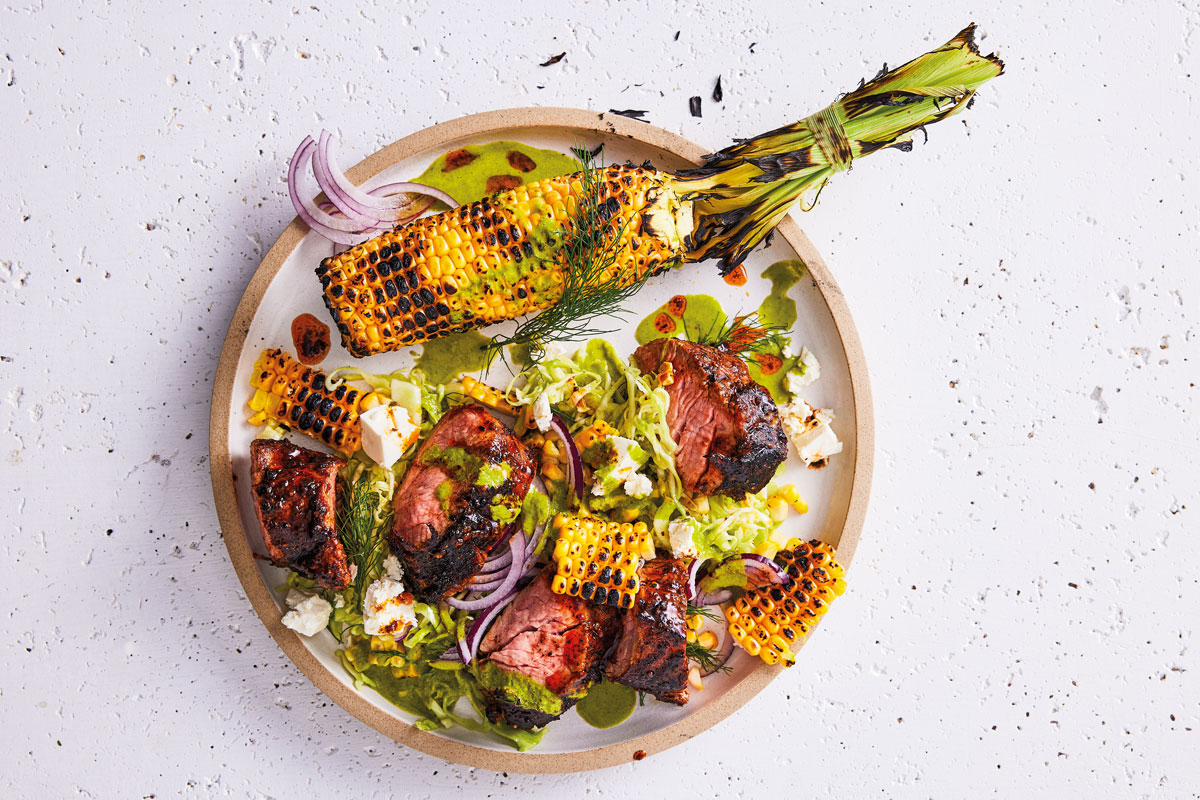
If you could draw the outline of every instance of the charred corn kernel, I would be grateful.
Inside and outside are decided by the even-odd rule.
[[[698,667],[694,665],[689,668],[688,675],[688,682],[691,687],[697,690],[702,690],[703,688],[702,676]]]
[[[576,444],[581,451],[586,450],[597,442],[617,433],[616,429],[602,420],[596,420],[593,424],[585,428],[575,435]]]
[[[686,640],[689,644],[696,640],[696,631],[690,628],[686,629]]]
[[[674,373],[672,361],[663,361],[657,372],[657,376],[660,386],[664,387],[669,386],[674,383]]]
[[[774,586],[750,591],[726,607],[725,614],[731,637],[751,655],[758,655],[769,664],[782,663],[789,667],[794,661],[793,648],[825,613],[833,599],[845,592],[844,569],[836,562],[833,548],[817,540],[806,542],[792,538],[774,560],[784,568],[792,583],[786,586]]]
[[[695,511],[700,514],[708,514],[710,509],[710,504],[707,496],[700,495],[695,497],[693,504]]]
[[[316,270],[329,309],[347,350],[356,358],[394,350],[463,330],[484,326],[550,307],[562,296],[563,279],[559,243],[576,221],[583,189],[580,179],[562,175],[525,185],[404,225],[322,261]],[[631,286],[648,274],[658,274],[683,257],[686,247],[675,222],[682,221],[684,207],[664,176],[646,167],[612,166],[595,173],[602,218],[618,235],[616,256],[600,280],[616,279]]]
[[[360,410],[364,411],[377,406],[385,402],[385,398],[381,395],[375,392],[371,392],[363,397],[360,403]]]
[[[530,447],[535,449],[539,448],[544,444],[545,438],[540,432],[532,431],[526,436],[526,444]]]
[[[249,384],[257,390],[251,400],[251,408],[257,412],[251,419],[265,415],[262,421],[271,420],[324,442],[348,457],[359,449],[361,438],[359,415],[363,400],[361,392],[342,382],[332,391],[326,390],[326,377],[324,373],[303,365],[281,350],[271,349],[262,352],[253,369]]]
[[[465,395],[485,406],[501,413],[515,416],[517,411],[505,398],[500,391],[469,376],[462,376],[461,381]]]
[[[790,508],[786,501],[779,497],[775,496],[770,498],[767,503],[769,513],[772,519],[776,522],[782,522],[787,518]]]
[[[552,523],[557,536],[553,555],[556,575],[550,586],[554,592],[580,597],[598,604],[628,609],[632,607],[640,587],[638,574],[644,542],[650,535],[645,524],[622,524],[584,515],[559,514]]]
[[[267,415],[265,411],[261,411],[251,416],[248,420],[249,424],[256,426],[261,426],[267,422]]]
[[[706,649],[714,649],[718,643],[717,635],[711,631],[703,631],[697,635],[697,644]]]
[[[553,438],[545,440],[541,451],[546,455],[555,460],[560,460],[562,455],[562,450],[558,439]]]
[[[701,614],[693,614],[687,618],[687,627],[692,631],[698,631],[703,626],[704,618]]]
[[[561,481],[565,480],[565,475],[557,462],[543,462],[541,472],[544,478],[553,481]]]
[[[776,495],[781,498],[786,502],[790,504],[794,504],[799,501],[799,496],[798,491],[794,484],[787,484],[780,488]]]

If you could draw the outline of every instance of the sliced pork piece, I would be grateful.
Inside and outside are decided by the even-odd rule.
[[[687,603],[685,591],[689,572],[681,559],[660,558],[646,562],[639,572],[641,584],[634,607],[625,612],[616,647],[607,664],[605,675],[610,680],[653,695],[659,700],[681,705],[688,703],[687,680],[688,665],[686,653],[686,617]]]
[[[547,569],[537,576],[500,614],[481,642],[479,674],[489,719],[525,729],[540,727],[556,719],[573,705],[600,676],[604,654],[609,648],[617,624],[616,611],[569,595],[556,594],[551,589],[552,570]]]
[[[351,578],[347,557],[335,529],[337,472],[344,462],[340,459],[282,441],[256,439],[250,445],[251,491],[268,557],[276,564],[287,567],[329,589],[340,590],[349,585]]]
[[[639,347],[634,354],[635,363],[645,373],[657,372],[663,362],[671,362],[674,381],[666,387],[671,399],[667,420],[673,440],[677,443],[676,468],[686,489],[703,494],[722,494],[736,497],[763,489],[787,455],[787,440],[776,405],[767,390],[753,381],[742,358],[715,347],[674,339],[658,339]]]
[[[469,404],[453,408],[439,421],[417,453],[393,499],[394,525],[389,537],[391,548],[404,567],[406,587],[422,602],[433,603],[462,590],[469,579],[478,573],[490,550],[499,542],[520,508],[532,480],[534,464],[525,446],[499,421],[478,405]]]

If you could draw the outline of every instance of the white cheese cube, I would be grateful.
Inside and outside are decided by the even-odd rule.
[[[374,407],[360,414],[359,418],[361,425],[362,447],[367,456],[383,467],[390,468],[416,440],[420,431],[419,425],[414,424],[409,411],[399,404],[387,404]]]
[[[819,463],[842,451],[843,445],[838,439],[831,426],[833,415],[831,410],[816,410],[800,399],[780,407],[781,422],[790,442],[798,455],[809,466]]]

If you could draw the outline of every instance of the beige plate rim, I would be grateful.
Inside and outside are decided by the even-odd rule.
[[[701,711],[666,728],[631,741],[576,753],[548,754],[494,751],[458,742],[419,729],[380,710],[323,666],[294,633],[282,626],[277,605],[260,574],[239,515],[229,442],[230,416],[237,365],[253,318],[271,281],[309,228],[297,218],[282,232],[253,275],[230,323],[215,376],[210,419],[210,467],[215,503],[226,546],[239,579],[253,607],[281,649],[318,688],[349,713],[395,741],[452,762],[491,770],[524,773],[568,773],[614,766],[660,752],[698,735],[744,705],[780,673],[781,668],[763,665]],[[554,128],[633,139],[698,164],[706,149],[668,130],[615,115],[573,108],[527,107],[479,113],[438,124],[396,141],[363,160],[348,172],[356,185],[405,158],[457,139],[508,129]],[[853,398],[857,445],[847,517],[838,546],[839,560],[848,565],[858,544],[865,518],[873,465],[874,421],[864,353],[845,299],[822,257],[795,221],[789,216],[776,230],[800,256],[830,310],[847,358]]]

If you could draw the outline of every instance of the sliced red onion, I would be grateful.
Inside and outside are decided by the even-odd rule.
[[[328,131],[321,130],[318,155],[324,166],[332,183],[337,187],[338,193],[346,198],[357,207],[362,209],[364,213],[391,220],[408,215],[413,200],[403,194],[397,194],[387,197],[381,197],[365,191],[354,185],[337,166],[336,155],[336,141]],[[394,192],[424,194],[432,196],[453,208],[460,205],[445,192],[426,185],[405,182],[394,184]]]
[[[713,674],[722,668],[727,663],[733,652],[734,646],[734,637],[727,629],[724,633],[724,637],[717,655],[708,669],[701,672],[702,677],[706,677]]]
[[[344,192],[330,168],[327,157],[330,138],[328,131],[322,131],[312,161],[314,174],[321,189],[326,195],[349,219],[361,223],[361,227],[380,227],[398,214],[393,213],[384,214],[366,207]]]
[[[701,593],[696,596],[694,604],[700,606],[720,605],[732,599],[733,593],[731,589],[726,588],[709,593]]]
[[[523,557],[527,543],[524,534],[518,531],[510,542],[510,551],[513,555],[513,560],[503,580],[495,590],[481,597],[467,600],[461,600],[451,597],[446,600],[447,604],[458,609],[473,611],[487,608],[506,595],[514,586],[524,572]]]
[[[514,556],[511,546],[503,552],[489,559],[485,562],[481,571],[485,573],[495,572],[501,568],[511,564]]]
[[[490,623],[518,594],[518,590],[513,590],[508,596],[502,599],[489,609],[486,614],[476,619],[467,636],[466,647],[460,649],[465,664],[471,664],[474,660],[486,629]]]
[[[583,463],[580,453],[566,421],[557,414],[553,414],[551,420],[551,429],[563,442],[568,454],[567,471],[567,479],[578,500],[582,500],[584,496]]]
[[[693,559],[689,569],[689,575],[685,590],[686,599],[692,600],[697,594],[696,580],[700,569],[705,560],[697,557]]]
[[[315,144],[310,137],[306,137],[293,156],[289,165],[288,182],[289,196],[299,217],[315,231],[326,238],[341,244],[352,245],[358,244],[370,237],[364,234],[360,226],[347,220],[334,217],[320,210],[301,190],[299,184],[301,179],[300,168],[310,160]]]
[[[786,585],[790,584],[792,580],[783,567],[774,561],[758,554],[747,553],[739,556],[733,560],[741,560],[745,567],[753,569],[769,578],[771,583]]]

